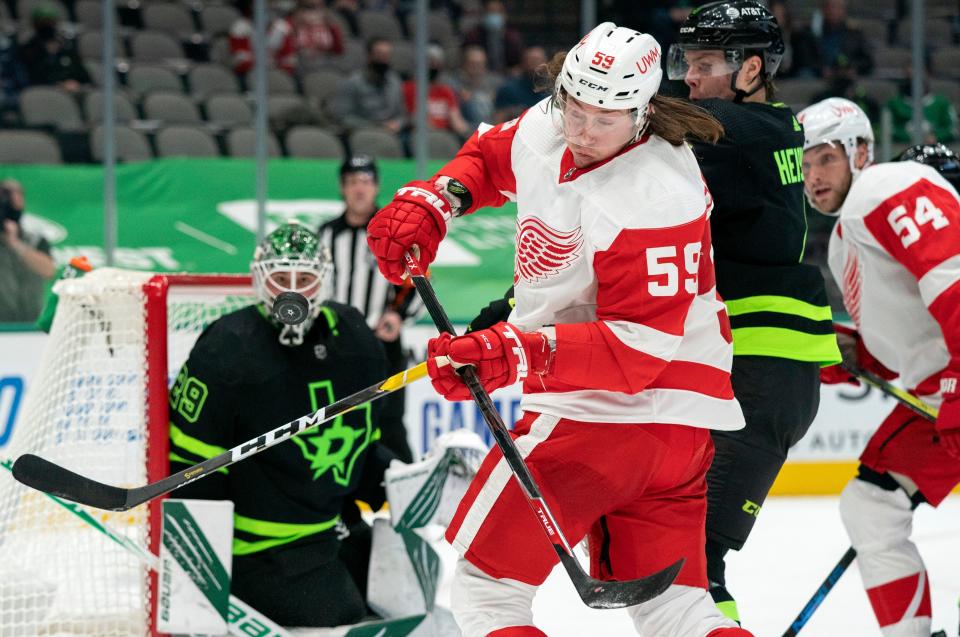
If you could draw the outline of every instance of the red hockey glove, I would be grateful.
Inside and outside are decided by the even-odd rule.
[[[955,459],[960,460],[960,374],[948,371],[941,376],[940,387],[943,398],[936,423],[936,428],[938,432],[941,446]]]
[[[428,342],[428,371],[435,390],[449,400],[465,400],[471,398],[468,389],[452,366],[437,366],[435,357],[446,356],[456,365],[473,365],[483,387],[489,392],[511,384],[526,377],[528,373],[543,374],[548,370],[551,352],[546,336],[539,332],[527,333],[506,322],[500,322],[489,328],[458,337],[444,334]]]
[[[821,383],[830,385],[837,384],[850,384],[856,386],[860,386],[860,381],[840,364],[836,364],[823,367],[820,370],[820,377]]]
[[[853,363],[862,370],[867,371],[885,380],[892,380],[898,377],[898,373],[888,369],[867,350],[860,335],[856,330],[834,323],[834,329],[837,334],[839,345],[845,361]],[[847,360],[850,353],[855,357],[855,361]],[[823,382],[823,372],[821,372],[821,379]],[[850,346],[852,338],[852,352]]]
[[[391,283],[400,284],[405,276],[404,254],[415,246],[419,247],[419,262],[424,271],[434,259],[440,242],[445,235],[447,223],[452,216],[450,205],[431,183],[423,181],[413,181],[398,190],[393,200],[378,212],[369,223],[367,229],[368,244],[377,261],[381,272]]]

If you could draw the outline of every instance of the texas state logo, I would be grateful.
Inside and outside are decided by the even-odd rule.
[[[564,232],[552,228],[536,217],[527,217],[518,223],[514,284],[522,280],[528,283],[534,283],[556,274],[570,265],[580,254],[583,240],[580,227]]]

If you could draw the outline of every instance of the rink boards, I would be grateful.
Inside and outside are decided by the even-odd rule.
[[[791,452],[790,457],[771,493],[781,495],[808,495],[837,494],[856,471],[856,459],[872,433],[895,404],[892,400],[869,388],[823,386],[818,415],[808,434]],[[45,333],[16,331],[0,333],[0,458],[14,430],[23,404],[23,396],[30,383],[46,338]],[[480,415],[472,403],[450,403],[439,397],[425,380],[409,387],[406,402],[406,424],[411,446],[417,452],[424,452],[438,436],[452,429],[467,428],[479,433],[488,443],[492,442]],[[519,385],[494,392],[493,399],[507,425],[512,426],[521,416]],[[434,334],[433,327],[416,326],[406,331],[405,342],[419,362],[425,354],[426,342]]]

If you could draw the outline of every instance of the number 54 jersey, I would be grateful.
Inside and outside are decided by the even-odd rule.
[[[829,266],[843,293],[844,302],[868,350],[887,367],[898,372],[905,387],[934,406],[940,405],[939,380],[943,370],[960,368],[960,196],[934,168],[913,162],[878,164],[865,169],[851,187],[830,239]]]

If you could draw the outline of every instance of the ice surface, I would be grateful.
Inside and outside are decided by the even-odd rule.
[[[849,545],[839,517],[836,497],[804,498],[768,498],[744,551],[729,555],[727,574],[728,587],[737,599],[744,625],[759,637],[780,637]],[[927,565],[932,588],[934,630],[945,628],[949,636],[957,636],[958,618],[957,602],[960,597],[960,497],[952,495],[937,510],[925,505],[916,512],[913,536]],[[625,611],[591,610],[581,603],[562,570],[557,568],[539,592],[534,605],[535,623],[551,637],[608,637],[636,635]],[[800,633],[804,637],[872,637],[880,635],[854,562]],[[449,605],[449,579],[455,557],[453,550],[442,541],[434,543],[444,558],[446,571],[438,602]]]

